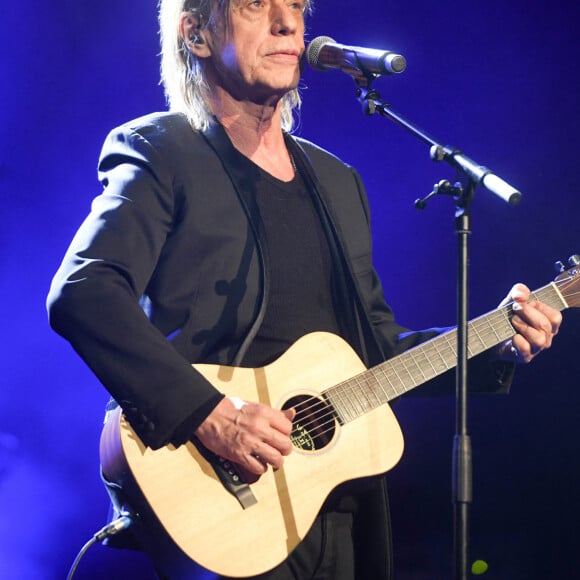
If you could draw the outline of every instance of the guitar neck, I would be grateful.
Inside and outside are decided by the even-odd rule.
[[[341,422],[346,423],[400,396],[455,367],[457,363],[457,329],[455,328],[401,354],[325,391],[325,395]],[[471,358],[497,345],[513,336],[514,330],[511,322],[512,304],[508,304],[468,322],[468,358]],[[531,294],[531,299],[543,302],[561,311],[569,307],[555,283],[551,283]]]

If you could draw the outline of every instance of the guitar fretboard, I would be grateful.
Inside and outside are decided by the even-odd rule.
[[[346,423],[392,400],[455,367],[457,363],[457,328],[440,335],[391,359],[330,388],[324,394],[342,423]],[[514,329],[510,321],[513,311],[511,303],[474,319],[468,323],[468,358],[472,358],[488,349],[497,345],[513,336]],[[531,299],[543,302],[559,310],[569,307],[555,284],[551,283],[533,293]]]

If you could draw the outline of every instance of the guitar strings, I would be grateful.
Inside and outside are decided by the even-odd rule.
[[[456,350],[451,339],[456,334],[453,330],[437,338],[439,342],[444,342],[444,347],[437,349],[437,345],[421,345],[426,352],[422,359],[430,368],[428,373],[423,368],[413,349],[394,359],[387,361],[388,366],[372,369],[350,378],[332,387],[323,393],[329,402],[327,403],[313,397],[309,401],[305,401],[295,407],[300,416],[295,419],[300,421],[300,427],[309,430],[312,437],[322,437],[335,429],[335,420],[339,418],[345,423],[350,421],[367,411],[375,408],[411,389],[404,387],[402,377],[406,376],[412,379],[412,387],[417,386],[455,366],[447,363],[444,358],[456,358]],[[499,337],[492,328],[478,333],[480,340],[485,336],[490,337],[495,341]],[[411,359],[416,377],[410,369],[406,359]],[[311,421],[301,421],[309,414],[315,414]],[[376,377],[379,373],[383,382]],[[396,389],[400,383],[403,389]],[[440,363],[445,364],[442,371]],[[321,413],[322,408],[325,412]]]
[[[448,357],[455,356],[456,351],[451,340],[455,332],[453,330],[435,339],[446,343],[443,349],[436,349],[436,345],[431,345],[426,349],[427,342],[420,346],[428,353],[422,358],[431,368],[431,372],[425,373],[413,349],[394,359],[387,361],[389,368],[375,368],[350,378],[334,386],[321,394],[327,397],[328,402],[312,397],[295,406],[297,413],[296,422],[300,422],[300,427],[309,430],[311,435],[320,437],[334,430],[336,418],[346,423],[366,411],[371,410],[409,390],[404,388],[399,391],[395,385],[401,382],[403,374],[412,378],[414,387],[454,366],[445,362],[442,352]],[[415,371],[419,373],[419,378],[414,377],[404,359],[411,359]],[[492,327],[491,331],[478,332],[480,337],[487,334],[495,340],[498,336]],[[383,381],[387,380],[388,386],[383,385],[375,375],[380,374]],[[315,414],[311,421],[304,422],[303,418],[308,418],[308,414]],[[337,404],[344,409],[341,414],[336,408]],[[440,362],[444,362],[445,366],[441,372]],[[503,312],[499,317],[508,319]]]
[[[336,428],[336,421],[346,423],[366,412],[375,408],[440,374],[434,361],[445,363],[447,371],[455,366],[446,364],[443,354],[456,356],[456,350],[449,340],[456,332],[456,328],[420,346],[431,354],[425,354],[424,359],[432,368],[433,376],[426,374],[414,357],[414,348],[374,368],[354,376],[324,391],[320,395],[326,397],[326,401],[312,396],[294,406],[297,413],[294,421],[300,429],[305,429],[313,440],[333,433]],[[513,329],[510,322],[509,314],[512,310],[513,302],[469,322],[469,328],[481,342],[480,351],[468,352],[470,357],[491,347],[485,340],[491,338],[500,342],[506,338],[505,333],[499,334],[496,329],[497,322],[508,322],[510,334]],[[393,378],[400,382],[403,373],[413,379],[412,386],[399,392],[393,383]],[[347,398],[354,416],[346,417],[344,411],[339,413],[332,401],[333,396],[342,405]],[[542,296],[542,301],[558,309],[563,309],[560,297],[552,292],[549,296]],[[413,358],[413,365],[420,374],[420,383],[415,379],[405,363],[406,358]],[[551,290],[551,284],[531,294],[531,298],[537,300],[539,296]],[[569,279],[555,281],[554,285],[564,288],[574,282]],[[374,402],[367,396],[362,400],[358,394],[366,395],[362,389],[366,385],[368,393],[374,396]],[[376,376],[380,372],[390,388],[386,389]],[[436,342],[446,342],[444,349],[436,349]],[[580,291],[567,294],[568,298],[580,296]],[[362,376],[373,377],[373,381],[365,379],[361,381]],[[485,323],[485,328],[477,328]],[[431,357],[434,351],[437,357]],[[352,405],[354,399],[358,404]]]

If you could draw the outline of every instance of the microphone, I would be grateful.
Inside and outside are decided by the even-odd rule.
[[[402,55],[389,51],[352,46],[340,45],[328,36],[321,36],[312,40],[308,46],[306,56],[308,62],[313,69],[323,71],[334,69],[339,69],[354,76],[367,75],[397,74],[403,72],[406,67],[406,60]]]

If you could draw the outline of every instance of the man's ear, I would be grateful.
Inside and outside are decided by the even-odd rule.
[[[211,55],[211,51],[205,37],[205,33],[201,28],[201,17],[190,12],[183,12],[180,17],[180,27],[179,25],[180,34],[189,50],[193,55],[199,58],[206,58]]]

